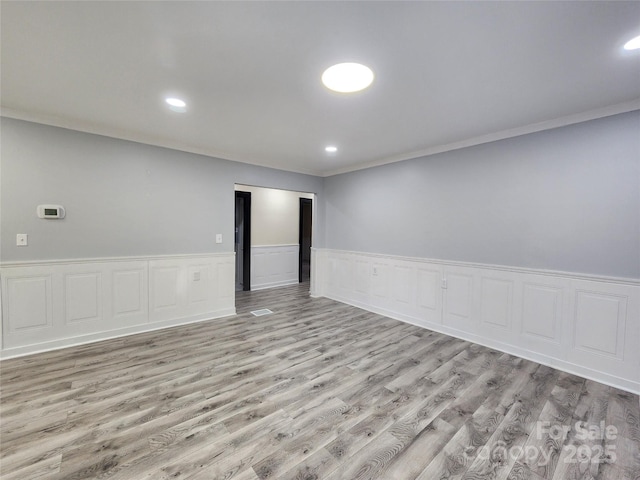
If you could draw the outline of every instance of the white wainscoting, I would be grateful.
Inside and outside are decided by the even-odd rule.
[[[294,284],[299,282],[299,244],[292,245],[251,246],[251,290],[256,290]]]
[[[0,268],[2,303],[2,347],[0,357],[5,358],[187,323],[235,314],[235,292],[234,287],[235,265],[233,253],[222,254],[98,259],[3,264]]]
[[[402,257],[324,249],[312,249],[312,296],[324,296],[426,328],[475,342],[636,393],[640,393],[640,280],[612,278],[559,272]]]

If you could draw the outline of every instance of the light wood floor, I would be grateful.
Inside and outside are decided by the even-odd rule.
[[[5,361],[1,365],[1,479],[23,479],[260,479],[398,479],[531,479],[640,479],[640,404],[637,396],[493,350],[422,329],[329,300],[308,298],[308,284],[259,292],[238,292],[238,316]],[[275,314],[254,318],[249,311],[269,307]],[[608,439],[595,435],[601,427],[610,427]]]

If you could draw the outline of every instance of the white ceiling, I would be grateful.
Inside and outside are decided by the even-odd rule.
[[[109,2],[1,2],[1,87],[3,115],[298,172],[328,175],[640,108],[640,51],[624,52],[621,47],[630,38],[640,34],[640,2]],[[334,94],[321,85],[320,76],[329,65],[347,61],[361,62],[373,68],[377,78],[369,89],[355,94]],[[187,113],[171,112],[162,101],[168,93],[188,101]],[[340,148],[333,156],[323,152],[328,143]]]

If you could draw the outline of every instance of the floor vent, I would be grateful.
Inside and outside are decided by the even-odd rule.
[[[257,317],[260,316],[268,315],[273,313],[271,310],[267,309],[259,309],[261,310],[251,311],[251,314]]]

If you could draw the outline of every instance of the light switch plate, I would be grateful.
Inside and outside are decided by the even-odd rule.
[[[216,243],[219,244],[223,243],[222,234],[216,234]]]
[[[17,234],[16,237],[16,245],[19,246],[27,246],[28,244],[28,235],[26,234]]]

